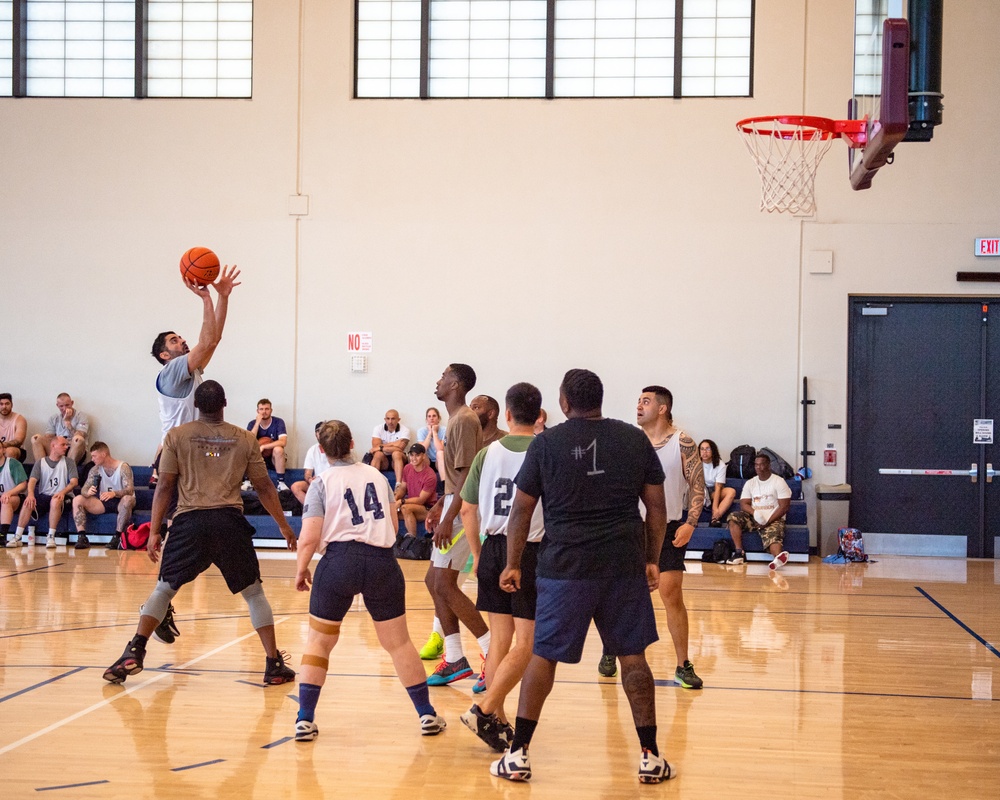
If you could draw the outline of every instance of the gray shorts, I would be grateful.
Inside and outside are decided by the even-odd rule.
[[[460,572],[464,569],[471,554],[471,550],[459,517],[456,517],[453,527],[453,534],[452,545],[443,554],[437,546],[432,547],[431,564],[435,567],[450,569]],[[449,509],[454,495],[445,495],[442,511],[442,515]]]

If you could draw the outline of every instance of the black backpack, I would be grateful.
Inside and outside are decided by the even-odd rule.
[[[727,538],[716,540],[711,550],[704,551],[702,557],[702,562],[713,563],[726,563],[733,555],[735,551],[732,541]]]
[[[771,472],[785,479],[789,479],[794,477],[795,473],[789,463],[770,448],[764,447],[759,451],[758,455],[766,455],[770,459],[771,465]]]
[[[731,451],[730,459],[727,463],[727,468],[726,473],[727,477],[747,479],[755,477],[754,460],[757,454],[756,449],[750,445],[744,444],[738,446]]]

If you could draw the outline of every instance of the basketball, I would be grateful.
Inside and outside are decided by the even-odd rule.
[[[186,251],[180,259],[180,271],[183,279],[191,281],[202,286],[212,283],[218,275],[220,270],[220,263],[218,258],[212,250],[204,247],[193,247]]]
[[[264,437],[260,437],[257,441],[259,446],[261,446],[273,443],[274,440],[271,438],[266,436]]]

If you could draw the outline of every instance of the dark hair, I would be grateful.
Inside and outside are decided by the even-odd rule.
[[[660,385],[652,385],[646,387],[641,391],[644,393],[653,393],[660,405],[667,405],[666,419],[668,423],[672,423],[672,414],[673,396],[669,389]]]
[[[474,388],[476,383],[477,377],[473,368],[467,364],[453,363],[448,366],[466,393]]]
[[[261,398],[257,403],[258,406],[262,405],[266,405],[270,406],[272,405],[271,401],[267,398]]]
[[[5,400],[11,401],[12,403],[12,397],[11,393],[7,392],[2,392],[4,393],[0,393],[0,401]]]
[[[712,440],[708,439],[704,439],[699,444],[699,451],[701,446],[707,443],[710,447],[711,451],[711,462],[713,467],[717,467],[721,461],[721,457],[716,443]]]
[[[319,441],[326,456],[333,459],[340,460],[346,458],[351,452],[352,433],[346,423],[338,420],[330,420],[322,424],[319,435]]]
[[[560,389],[571,409],[578,412],[600,410],[603,402],[603,385],[599,377],[591,371],[584,369],[570,369],[565,375],[561,384]]]
[[[217,381],[211,380],[206,380],[197,387],[194,396],[194,402],[195,406],[199,411],[212,414],[220,412],[226,405],[226,398],[224,389]]]
[[[152,346],[151,351],[152,356],[161,364],[167,363],[167,360],[162,359],[160,355],[166,348],[166,340],[168,336],[175,334],[175,331],[163,331],[155,339]]]
[[[93,443],[90,447],[90,452],[101,451],[110,454],[110,450],[108,445],[102,441],[98,441]]]
[[[505,397],[505,404],[515,422],[522,425],[534,425],[540,415],[542,398],[540,390],[530,383],[522,382],[510,386]]]
[[[408,451],[409,454],[426,454],[426,449],[421,442],[416,442],[411,445]]]
[[[500,410],[499,404],[497,400],[491,396],[487,395],[482,395],[483,398],[489,411],[493,411],[498,417]]]
[[[769,456],[763,453],[758,452],[754,459],[754,462],[762,458],[767,460],[769,467],[771,463],[771,460]]]
[[[323,425],[325,424],[325,420],[317,423],[316,424],[314,428],[314,432],[318,432]]]

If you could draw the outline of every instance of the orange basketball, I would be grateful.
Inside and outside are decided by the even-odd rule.
[[[261,446],[273,443],[274,441],[272,438],[266,436],[260,437],[257,441],[259,446]]]
[[[218,258],[212,250],[204,247],[192,247],[182,255],[180,262],[180,270],[182,277],[186,280],[192,281],[202,286],[212,283],[218,275],[220,270],[220,263]]]

